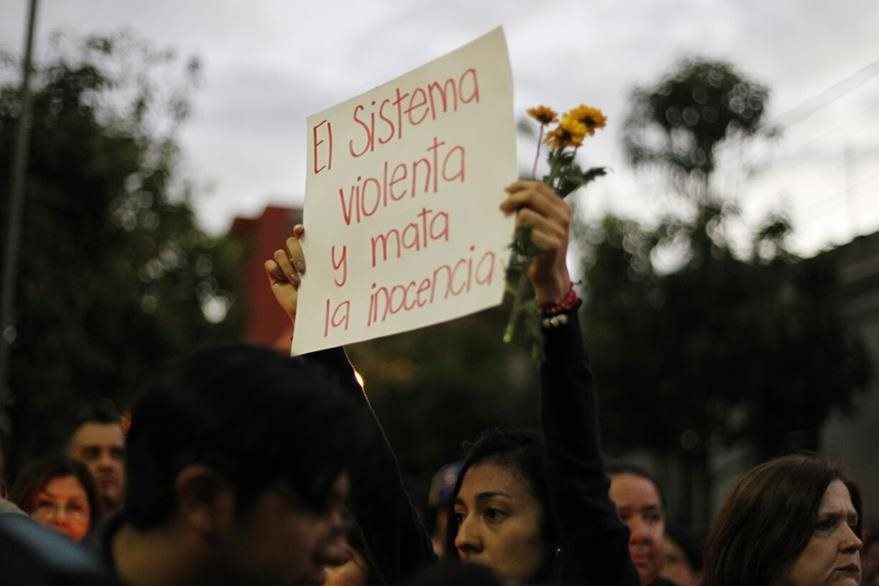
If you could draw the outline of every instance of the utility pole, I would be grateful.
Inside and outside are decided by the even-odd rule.
[[[9,359],[10,347],[16,338],[14,303],[21,231],[21,218],[24,199],[31,121],[31,101],[30,83],[32,64],[32,52],[37,6],[37,0],[30,0],[21,83],[21,107],[17,127],[11,172],[11,187],[9,195],[8,218],[4,251],[2,278],[2,297],[0,297],[0,441],[8,441],[11,431],[11,421],[8,411],[13,399],[13,394],[9,385]]]
[[[854,240],[858,235],[855,182],[856,176],[856,166],[854,149],[850,145],[846,145],[843,152],[845,180],[846,205],[848,218],[850,239]]]

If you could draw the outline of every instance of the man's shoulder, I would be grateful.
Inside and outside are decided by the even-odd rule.
[[[64,536],[36,523],[28,517],[19,515],[0,515],[0,583],[24,586],[47,586],[51,584],[81,584],[85,586],[103,586],[118,585],[118,581],[102,565],[89,550],[74,543]]]
[[[1,497],[0,498],[0,514],[11,514],[26,515],[19,507],[10,501]]]

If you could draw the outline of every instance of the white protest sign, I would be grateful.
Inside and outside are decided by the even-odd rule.
[[[511,74],[503,31],[499,28],[467,45],[373,90],[307,119],[307,179],[304,218],[306,233],[302,241],[307,267],[300,289],[293,347],[298,354],[419,328],[498,305],[503,297],[505,272],[514,219],[504,217],[498,208],[505,195],[503,188],[517,178]]]

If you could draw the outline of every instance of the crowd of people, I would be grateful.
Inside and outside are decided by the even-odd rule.
[[[105,410],[85,415],[71,433],[65,453],[23,467],[11,488],[0,519],[0,584],[119,583],[137,586],[207,584],[369,586],[445,584],[799,586],[879,584],[879,535],[862,542],[863,508],[858,488],[844,472],[816,454],[786,455],[762,464],[744,474],[723,504],[702,547],[687,532],[666,527],[666,504],[660,484],[648,471],[628,462],[605,462],[601,448],[596,393],[577,316],[580,303],[565,265],[572,211],[542,182],[518,181],[509,186],[500,210],[529,226],[532,240],[541,250],[527,271],[542,313],[543,357],[540,366],[540,429],[532,431],[491,429],[476,438],[460,461],[441,468],[431,487],[428,511],[418,511],[409,497],[395,455],[341,347],[292,358],[262,348],[234,345],[206,349],[165,368],[131,411],[130,423]],[[299,284],[308,277],[302,247],[305,231],[298,225],[266,265],[269,286],[295,326]],[[49,534],[66,535],[67,547]],[[57,578],[76,572],[76,581]]]

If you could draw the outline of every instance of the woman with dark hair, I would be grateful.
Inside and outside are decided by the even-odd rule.
[[[494,429],[483,433],[470,447],[455,488],[445,550],[450,558],[466,561],[474,561],[491,567],[499,577],[521,583],[528,581],[542,582],[551,570],[559,548],[558,529],[552,515],[546,514],[550,497],[543,466],[545,448],[542,436],[537,432]]]
[[[544,184],[534,181],[518,181],[508,188],[509,195],[500,208],[507,213],[517,212],[517,225],[532,227],[532,240],[542,249],[528,271],[540,309],[545,354],[540,366],[541,385],[540,414],[542,433],[493,430],[480,437],[471,447],[458,478],[448,527],[447,554],[462,560],[486,564],[505,582],[536,584],[590,584],[636,585],[640,582],[628,554],[628,530],[619,519],[608,495],[609,483],[603,467],[598,434],[598,423],[592,377],[583,346],[577,315],[580,302],[573,289],[565,263],[571,217],[570,207]]]
[[[663,542],[666,530],[665,499],[658,480],[645,469],[631,462],[620,461],[608,463],[606,471],[610,478],[609,496],[614,503],[619,516],[629,529],[629,553],[639,574],[642,586],[673,586],[659,574],[664,567],[663,558]]]
[[[755,467],[742,477],[719,512],[707,539],[704,561],[704,586],[730,586],[753,585],[778,586],[859,585],[861,576],[860,558],[862,505],[857,486],[837,468],[819,456],[802,454],[781,457]]]
[[[94,482],[85,466],[57,455],[31,463],[22,471],[11,490],[11,500],[37,522],[69,537],[76,542],[80,542],[95,525],[102,514]]]
[[[565,264],[571,219],[570,206],[545,184],[537,181],[516,181],[507,188],[507,196],[500,205],[502,213],[517,215],[517,227],[529,225],[532,242],[541,250],[527,271],[541,309],[545,357],[541,365],[541,416],[543,433],[490,431],[474,443],[459,476],[449,517],[447,556],[488,566],[503,582],[638,586],[638,576],[628,554],[628,531],[618,518],[610,500],[598,442],[595,398],[576,313],[580,304]],[[379,577],[384,584],[399,583],[394,579],[430,560],[423,547],[423,530],[414,518],[394,466],[383,466],[380,474],[374,465],[360,474],[352,470],[352,512],[365,537],[369,575]],[[305,229],[297,225],[283,250],[278,250],[265,265],[269,283],[278,302],[295,324],[298,287],[306,264],[299,241]],[[325,362],[331,372],[351,372],[340,350],[310,354],[306,359]],[[388,445],[383,460],[395,464]]]

